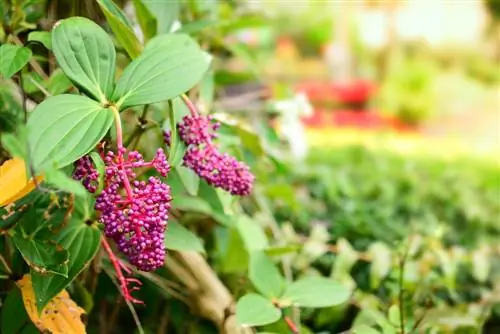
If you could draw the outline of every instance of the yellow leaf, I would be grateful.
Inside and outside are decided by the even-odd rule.
[[[42,332],[47,332],[53,334],[75,334],[86,333],[85,326],[82,321],[82,318],[85,314],[84,310],[77,305],[69,296],[66,290],[61,291],[57,296],[52,299],[42,311],[40,315],[38,313],[30,274],[27,274],[20,280],[16,282],[21,291],[24,305],[30,318],[36,327]]]
[[[3,189],[0,193],[0,208],[14,202],[23,197],[33,190],[35,187],[35,182],[33,179],[27,180],[25,161],[18,158],[14,158],[5,162],[4,164],[0,166],[0,189]],[[44,178],[40,176],[35,179],[38,184]]]

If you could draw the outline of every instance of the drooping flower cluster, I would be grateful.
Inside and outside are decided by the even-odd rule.
[[[233,195],[246,196],[252,191],[254,181],[254,177],[249,170],[248,166],[226,153],[219,152],[217,145],[212,141],[217,138],[216,132],[219,127],[219,123],[213,123],[210,117],[195,114],[191,114],[184,117],[181,123],[177,125],[178,132],[180,138],[188,147],[183,159],[183,164],[192,170],[211,185],[225,190],[229,192]]]
[[[94,193],[96,192],[98,185],[99,174],[95,168],[90,157],[91,156],[84,156],[75,162],[75,168],[73,174],[73,178],[76,180],[81,180],[83,185],[89,192]]]
[[[104,231],[106,236],[114,240],[120,251],[126,255],[130,262],[142,271],[152,271],[163,265],[165,257],[164,234],[166,228],[171,199],[170,188],[157,177],[151,177],[146,181],[135,180],[136,175],[133,169],[143,167],[154,167],[162,176],[166,176],[170,169],[164,152],[160,148],[151,162],[145,162],[141,154],[135,151],[128,151],[122,147],[117,154],[109,150],[105,158],[106,169],[105,180],[105,188],[97,198],[95,207],[100,213],[100,222],[104,224]]]

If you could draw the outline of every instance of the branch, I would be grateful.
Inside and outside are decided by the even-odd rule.
[[[202,256],[195,252],[171,252],[165,264],[166,268],[174,274],[180,282],[184,283],[187,291],[191,296],[192,308],[199,315],[211,321],[218,327],[219,333],[224,334],[248,334],[253,333],[252,329],[238,326],[235,315],[235,303],[230,293],[217,276]]]

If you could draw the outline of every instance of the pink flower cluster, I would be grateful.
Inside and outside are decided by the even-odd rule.
[[[96,192],[98,184],[99,174],[94,167],[90,156],[84,156],[75,162],[75,168],[73,174],[73,178],[76,180],[81,180],[83,185],[89,192],[94,193]]]
[[[153,167],[163,176],[167,176],[170,168],[163,150],[159,149],[151,162],[145,162],[142,156],[139,152],[122,149],[116,154],[110,150],[104,159],[106,165],[104,190],[97,197],[95,207],[100,213],[99,221],[104,225],[104,231],[106,236],[114,240],[120,251],[125,254],[131,263],[141,270],[146,271],[152,271],[164,265],[165,256],[164,233],[166,228],[171,198],[170,188],[157,177],[151,177],[146,181],[137,181],[134,169],[144,167]],[[93,165],[88,172],[93,173]]]
[[[181,123],[177,125],[179,136],[183,142],[187,145],[187,149],[183,159],[183,165],[191,169],[202,178],[206,180],[211,186],[223,189],[233,195],[244,196],[249,195],[253,189],[254,177],[249,170],[248,166],[226,153],[219,152],[218,147],[212,140],[218,137],[215,131],[219,128],[219,123],[213,123],[210,117],[193,114],[184,117]]]

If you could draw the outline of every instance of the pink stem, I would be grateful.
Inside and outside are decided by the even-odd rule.
[[[118,151],[118,159],[119,171],[124,183],[124,186],[129,200],[133,200],[133,194],[129,179],[125,170],[123,163],[124,159],[123,158],[123,133],[122,129],[121,120],[118,110],[112,106],[111,109],[113,111],[115,123],[116,131],[116,139]]]
[[[181,97],[184,103],[190,111],[191,115],[195,116],[198,115],[197,109],[193,102],[190,100],[186,94],[182,94]]]
[[[101,242],[114,268],[119,282],[123,297],[127,300],[139,304],[143,304],[143,302],[135,298],[130,295],[130,291],[128,285],[130,283],[136,282],[140,282],[135,279],[125,278],[124,273],[123,275],[122,269],[124,266],[120,261],[114,254],[109,244],[104,236],[101,238]],[[138,289],[134,286],[131,290],[133,291]]]

